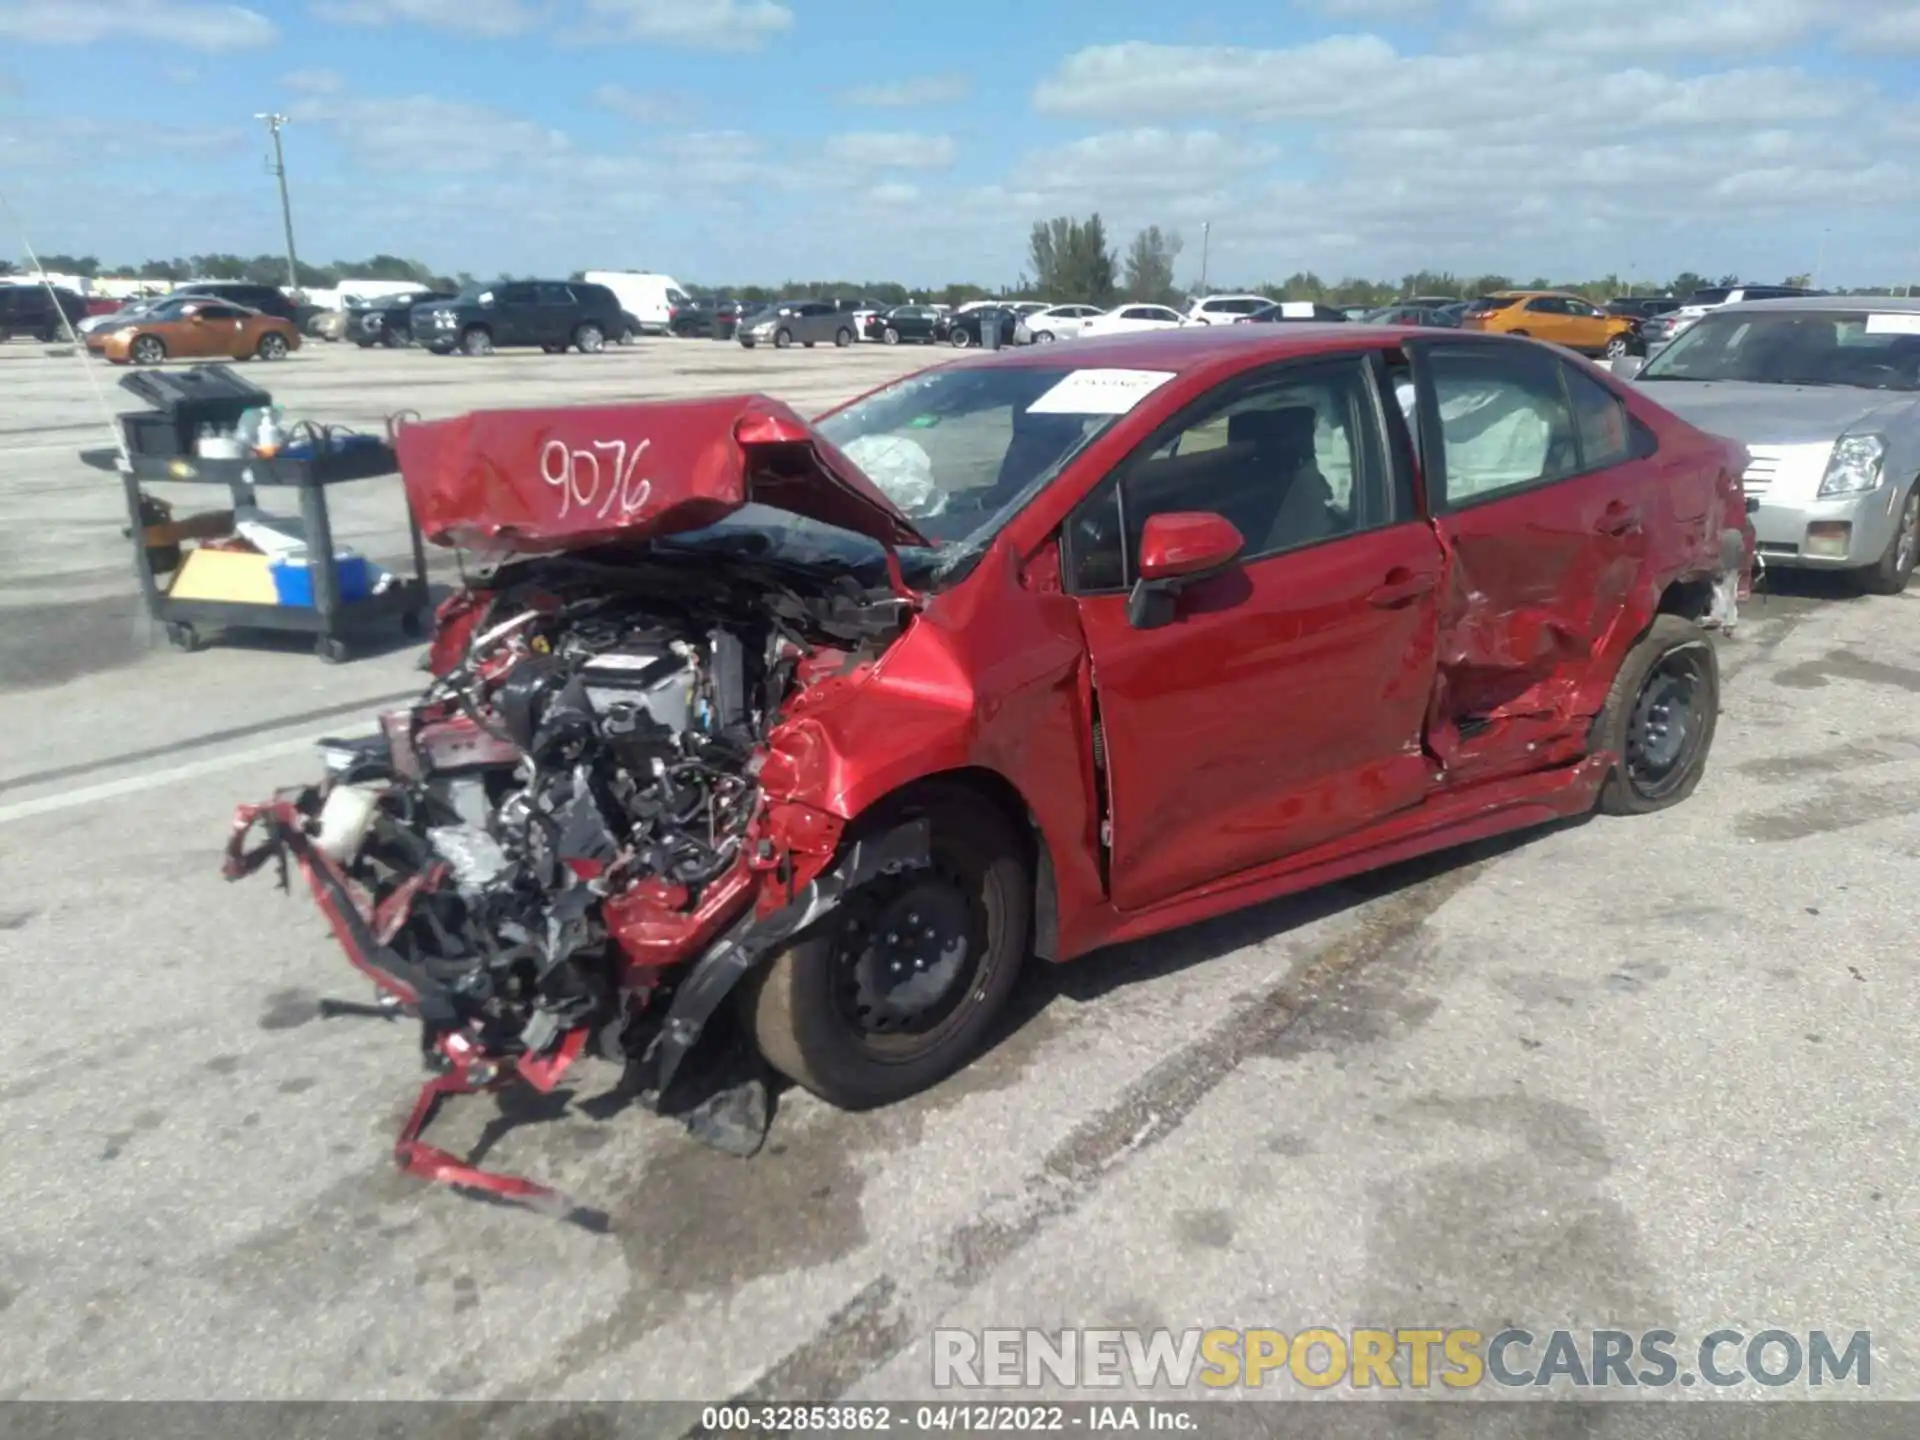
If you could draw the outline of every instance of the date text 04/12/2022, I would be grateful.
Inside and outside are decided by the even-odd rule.
[[[707,1407],[703,1412],[699,1433],[715,1435],[821,1433],[844,1434],[964,1434],[975,1433],[1152,1431],[1189,1434],[1200,1428],[1194,1407],[1162,1403],[1024,1404],[944,1403],[910,1406],[883,1404],[837,1405],[728,1405]]]

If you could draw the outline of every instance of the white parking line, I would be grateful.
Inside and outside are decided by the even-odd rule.
[[[141,771],[124,777],[0,806],[0,825],[165,787],[183,780],[221,773],[261,760],[312,751],[322,737],[346,738],[342,732],[319,732],[156,770]]]

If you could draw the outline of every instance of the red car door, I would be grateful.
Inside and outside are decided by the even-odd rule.
[[[1418,397],[1420,446],[1430,508],[1452,562],[1441,610],[1440,672],[1431,742],[1461,780],[1536,767],[1545,748],[1575,739],[1585,723],[1567,703],[1621,619],[1645,557],[1647,528],[1665,512],[1651,446],[1618,397],[1587,373],[1538,345],[1436,341],[1411,345]]]
[[[1084,500],[1065,528],[1065,561],[1090,653],[1107,767],[1112,895],[1120,909],[1136,909],[1359,828],[1426,795],[1431,769],[1419,743],[1435,670],[1436,597],[1443,556],[1431,529],[1417,517],[1407,459],[1387,438],[1373,364],[1362,354],[1280,366],[1229,382],[1175,416]],[[1240,564],[1179,594],[1169,624],[1139,629],[1129,618],[1128,592],[1142,529],[1150,515],[1198,511],[1224,515],[1245,539]]]

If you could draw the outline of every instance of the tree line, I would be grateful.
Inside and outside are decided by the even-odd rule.
[[[983,299],[1039,299],[1109,306],[1124,302],[1179,304],[1187,295],[1223,289],[1189,266],[1184,282],[1177,277],[1186,247],[1179,233],[1153,224],[1137,232],[1122,253],[1111,244],[1102,217],[1096,212],[1084,217],[1064,216],[1033,222],[1025,271],[1014,285],[992,288],[962,281],[935,287],[916,287],[889,280],[788,280],[779,285],[689,285],[698,293],[749,303],[763,303],[791,296],[861,299],[887,305],[917,302],[955,305]],[[1353,276],[1329,279],[1309,270],[1245,287],[1246,293],[1346,307],[1381,306],[1416,295],[1467,298],[1507,289],[1548,289],[1578,294],[1597,302],[1628,293],[1685,295],[1700,288],[1758,282],[1749,277],[1684,271],[1666,280],[1614,275],[1579,280],[1421,270],[1391,280]],[[287,275],[285,256],[212,253],[103,266],[96,256],[41,255],[44,271],[90,278],[108,276],[174,283],[205,278],[283,285]],[[301,288],[330,289],[349,278],[412,281],[433,289],[457,289],[476,280],[471,272],[441,273],[415,259],[380,253],[363,261],[297,266]],[[1911,285],[1856,288],[1857,294],[1911,293]],[[1794,274],[1779,283],[1808,285],[1812,277]],[[26,268],[0,260],[0,277]],[[539,278],[503,273],[488,278],[498,281]]]

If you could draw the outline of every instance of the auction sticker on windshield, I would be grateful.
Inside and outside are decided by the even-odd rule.
[[[1910,313],[1871,313],[1867,316],[1865,329],[1868,334],[1887,334],[1920,335],[1920,312]]]
[[[1174,372],[1108,368],[1075,370],[1028,406],[1029,414],[1107,415],[1125,415],[1156,389],[1174,378]]]

